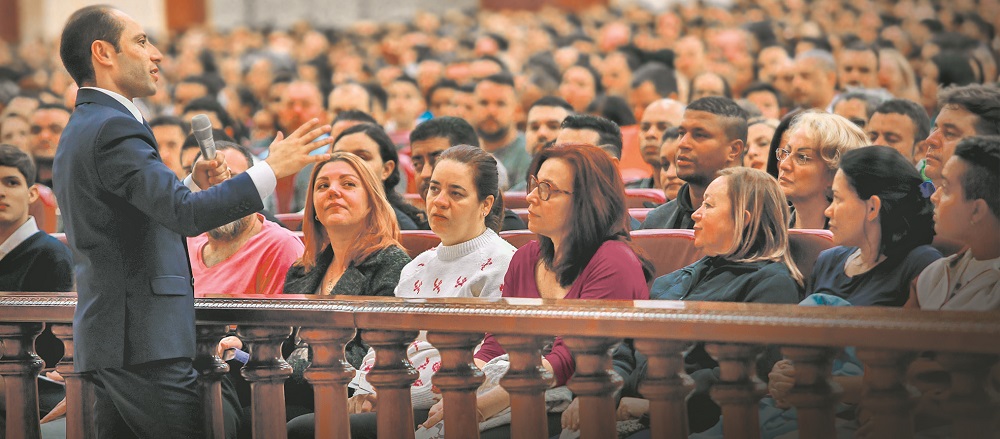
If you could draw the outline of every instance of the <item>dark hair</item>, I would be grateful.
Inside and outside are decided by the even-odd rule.
[[[192,75],[186,77],[182,79],[173,87],[175,92],[178,85],[187,83],[188,84],[195,84],[200,85],[204,87],[206,92],[206,96],[213,96],[216,92],[213,85],[205,77],[197,75]]]
[[[842,102],[853,100],[857,100],[863,102],[865,106],[865,115],[866,117],[865,124],[881,103],[885,101],[887,97],[892,96],[887,94],[883,95],[879,93],[878,89],[872,89],[854,88],[841,94],[834,100],[833,105],[834,108]]]
[[[498,66],[502,72],[509,72],[509,69],[505,63],[500,59],[495,56],[491,55],[481,55],[477,60],[492,62]]]
[[[961,179],[961,183],[966,200],[984,199],[994,216],[1000,217],[1000,194],[997,190],[1000,185],[1000,136],[973,136],[962,139],[956,147],[954,154],[966,163],[967,169]]]
[[[206,96],[192,100],[183,109],[183,113],[192,112],[212,112],[216,114],[223,126],[223,128],[231,128],[235,130],[237,129],[231,117],[225,109],[215,98]]]
[[[1000,135],[1000,89],[979,84],[970,84],[970,85],[947,88],[939,93],[938,103],[940,108],[950,105],[956,105],[978,116],[978,120],[975,125],[976,135]]]
[[[747,86],[743,91],[741,95],[743,98],[747,98],[751,94],[761,92],[767,92],[773,94],[780,103],[781,98],[781,94],[772,84],[764,82],[754,82]]]
[[[695,92],[694,85],[698,78],[705,76],[712,75],[718,77],[721,81],[723,85],[723,97],[732,99],[732,92],[729,84],[727,80],[721,75],[717,74],[713,72],[703,72],[696,75],[691,79],[690,83],[688,100],[691,101]]]
[[[529,111],[534,108],[539,106],[550,107],[558,107],[567,110],[571,115],[574,111],[571,105],[564,99],[562,97],[549,95],[551,96],[545,96],[537,100],[531,104],[528,110]]]
[[[664,131],[661,137],[660,141],[661,145],[668,140],[672,140],[680,138],[680,127],[673,126]]]
[[[399,82],[403,82],[414,86],[419,92],[420,88],[416,80],[404,73],[401,75],[394,78],[391,83]]]
[[[68,114],[72,114],[72,111],[64,105],[57,103],[49,103],[41,102],[35,111],[48,110],[57,110],[65,112]]]
[[[591,114],[596,114],[609,120],[620,126],[624,126],[635,125],[637,122],[632,109],[624,98],[618,96],[608,95],[598,95],[587,108],[587,112]]]
[[[778,170],[779,163],[776,157],[776,153],[781,143],[781,139],[791,126],[797,116],[803,113],[803,109],[796,109],[786,114],[780,121],[773,135],[769,148],[769,153],[767,157],[767,173],[777,179],[779,171]]]
[[[500,187],[497,161],[494,157],[477,146],[462,144],[446,149],[437,159],[437,163],[446,160],[452,160],[469,166],[472,170],[473,181],[477,192],[479,201],[485,200],[487,196],[495,196],[490,212],[484,219],[486,227],[498,232],[502,229],[504,214],[504,205],[502,193]]]
[[[30,186],[35,183],[36,173],[36,168],[31,156],[14,146],[7,144],[0,144],[0,166],[5,166],[17,168],[24,178],[27,185]]]
[[[153,128],[161,126],[175,126],[181,129],[182,132],[186,135],[191,132],[190,124],[179,117],[171,116],[159,116],[149,121],[150,128]]]
[[[367,92],[369,96],[369,112],[374,113],[376,104],[380,105],[380,109],[384,111],[387,110],[388,95],[385,89],[376,83],[365,83],[361,85]]]
[[[686,111],[700,111],[709,113],[717,116],[721,119],[725,133],[730,141],[735,140],[740,140],[746,143],[747,135],[747,122],[749,118],[747,112],[734,101],[730,98],[715,96],[709,96],[698,99],[692,102],[686,107]]]
[[[938,74],[937,83],[944,87],[955,85],[958,86],[977,83],[977,78],[970,62],[970,57],[961,53],[948,51],[939,53],[930,59],[938,69]]]
[[[881,201],[879,214],[881,233],[880,253],[890,258],[904,257],[915,247],[931,243],[934,235],[933,207],[930,201],[922,195],[921,189],[922,177],[909,160],[893,148],[885,146],[869,146],[849,150],[841,156],[840,169],[853,189],[863,201],[877,195]]]
[[[427,140],[433,138],[447,138],[450,146],[461,145],[470,145],[476,147],[480,146],[479,140],[474,128],[464,119],[453,117],[439,117],[424,122],[416,126],[410,133],[410,143]]]
[[[877,47],[873,45],[865,43],[859,40],[860,41],[854,41],[847,44],[842,48],[842,51],[863,52],[869,52],[873,54],[875,58],[876,65],[876,72],[880,65],[879,55]]]
[[[592,78],[594,83],[594,88],[595,96],[598,96],[602,94],[604,90],[600,73],[592,66],[586,62],[578,62],[569,68],[577,67],[581,68],[588,72]],[[563,74],[565,75],[565,71]]]
[[[560,285],[566,287],[572,284],[589,263],[595,253],[605,241],[614,240],[628,243],[642,263],[645,280],[650,282],[654,272],[652,264],[644,257],[644,253],[633,244],[629,232],[629,221],[625,201],[625,189],[619,171],[607,153],[593,146],[584,144],[565,144],[542,149],[536,154],[529,169],[529,175],[536,176],[543,163],[551,158],[565,161],[573,170],[572,206],[568,221],[573,222],[560,254],[556,255],[552,240],[545,236],[539,236],[540,258],[547,267],[554,271]]]
[[[634,72],[631,86],[632,90],[639,87],[648,81],[652,83],[657,94],[662,98],[666,98],[678,92],[678,85],[674,70],[660,63],[652,62],[644,65]]]
[[[429,107],[430,102],[435,93],[440,90],[458,90],[459,86],[455,81],[448,79],[441,79],[430,87],[427,92],[426,97],[426,102]]]
[[[331,126],[339,122],[347,121],[351,121],[371,124],[376,125],[379,123],[369,114],[360,110],[346,110],[337,113],[337,115],[331,123]]]
[[[386,197],[392,207],[401,211],[411,218],[419,225],[424,220],[420,219],[422,213],[418,208],[405,201],[395,189],[401,178],[400,176],[399,155],[394,143],[381,126],[373,124],[363,123],[348,128],[339,134],[331,145],[331,152],[338,141],[351,134],[362,133],[378,145],[380,158],[384,162],[393,161],[395,164],[392,173],[382,182]]]
[[[623,146],[623,141],[621,131],[618,125],[611,121],[603,117],[584,114],[570,114],[560,124],[560,129],[592,130],[598,134],[598,144],[592,146],[598,146],[603,150],[606,144],[609,148],[606,151],[620,160]]]
[[[501,85],[509,86],[513,88],[515,87],[513,76],[509,73],[503,72],[492,74],[480,80],[479,83],[485,82],[489,82]]]
[[[248,168],[254,165],[254,160],[252,152],[247,148],[237,143],[225,140],[215,141],[216,151],[229,150],[236,150],[246,159]],[[202,159],[202,154],[200,151],[195,157],[193,163],[195,163]]]
[[[915,102],[905,99],[890,99],[878,105],[873,113],[888,114],[900,114],[909,118],[915,126],[914,141],[919,142],[926,139],[929,135],[930,129],[930,119],[926,111],[923,106]]]
[[[125,27],[124,21],[112,14],[115,9],[105,5],[95,5],[82,8],[73,13],[68,19],[61,36],[60,51],[60,56],[64,66],[77,85],[81,87],[93,84],[97,80],[91,59],[91,47],[94,41],[99,40],[108,42],[115,48],[116,52],[121,52],[120,39]]]

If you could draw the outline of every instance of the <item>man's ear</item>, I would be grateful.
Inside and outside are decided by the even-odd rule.
[[[970,222],[973,224],[977,224],[984,220],[991,214],[989,208],[984,199],[979,198],[973,201],[973,209],[971,215]]]
[[[730,150],[727,153],[727,158],[729,162],[734,164],[741,165],[742,163],[742,158],[744,150],[746,147],[745,142],[739,139],[736,139],[731,142],[729,146]]]
[[[37,184],[33,184],[28,188],[29,192],[29,204],[33,204],[34,203],[38,200],[40,196]]]
[[[390,160],[383,163],[381,179],[384,180],[390,176],[394,170],[396,166],[395,161]]]
[[[102,40],[96,40],[92,42],[91,47],[92,60],[95,64],[99,64],[107,67],[111,67],[113,66],[117,56],[117,52],[112,44]]]

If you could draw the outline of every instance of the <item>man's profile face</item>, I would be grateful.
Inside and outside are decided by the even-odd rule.
[[[58,144],[63,130],[69,121],[70,115],[65,111],[58,109],[43,109],[36,110],[31,119],[29,143],[33,157],[52,158],[55,156]]]
[[[133,19],[120,11],[111,12],[124,23],[124,28],[119,41],[120,51],[116,53],[112,47],[110,51],[117,62],[113,67],[112,73],[115,84],[123,96],[130,99],[151,96],[157,92],[156,83],[159,79],[159,72],[158,65],[162,58],[160,51],[151,43],[142,27]]]
[[[6,166],[0,166],[0,227],[14,227],[19,226],[27,220],[29,205],[38,198],[37,188],[25,181],[25,177],[16,167]]]
[[[934,122],[930,135],[927,139],[926,165],[925,174],[931,179],[936,180],[940,178],[943,165],[951,158],[958,143],[963,139],[977,134],[975,126],[980,118],[975,114],[970,112],[963,107],[955,105],[947,105],[942,108]]]
[[[555,139],[558,135],[560,130],[560,124],[570,113],[564,108],[555,106],[537,106],[530,109],[528,113],[525,134],[527,151],[533,155],[539,151],[544,144]]]
[[[726,134],[721,118],[714,114],[702,111],[692,110],[686,110],[679,129],[680,138],[675,163],[678,177],[687,182],[695,185],[706,186],[715,178],[717,172],[727,167],[730,160],[729,154],[731,150],[730,145],[731,141]]]
[[[879,113],[875,112],[869,120],[866,131],[872,144],[877,145],[885,145],[894,148],[913,162],[914,147],[916,142],[915,133],[916,128],[914,123],[907,115],[895,113]]]
[[[427,189],[437,157],[451,146],[449,139],[444,137],[433,137],[428,139],[412,141],[410,146],[411,148],[411,158],[415,173],[414,180],[421,197],[425,197]]]

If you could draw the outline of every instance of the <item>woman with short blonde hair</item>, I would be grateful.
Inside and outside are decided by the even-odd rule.
[[[832,189],[833,179],[839,166],[841,157],[846,151],[867,145],[869,141],[866,135],[858,126],[841,116],[812,109],[799,115],[794,119],[788,132],[788,141],[785,147],[776,151],[779,183],[793,209],[791,228],[827,229],[827,222],[824,212],[832,199]]]

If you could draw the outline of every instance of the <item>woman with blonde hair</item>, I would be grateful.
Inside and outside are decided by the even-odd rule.
[[[795,304],[801,299],[803,277],[790,257],[788,231],[789,210],[783,193],[771,176],[760,170],[741,167],[724,169],[707,187],[703,204],[693,213],[695,240],[694,245],[707,256],[693,264],[657,279],[653,284],[650,299],[695,301],[778,303]],[[704,344],[699,343],[685,357],[686,368],[697,384],[697,389],[688,400],[689,424],[692,432],[699,432],[718,422],[720,410],[710,398],[707,389],[719,379],[714,370],[717,364],[704,350]],[[614,369],[625,381],[618,410],[618,420],[645,419],[648,415],[649,403],[640,392],[647,365],[645,356],[635,350],[629,340],[618,346],[614,354]],[[775,354],[772,360],[759,369],[765,373],[770,370],[770,363],[779,360]],[[648,437],[648,431],[643,431],[636,437]]]
[[[832,184],[842,155],[849,150],[867,145],[869,141],[866,135],[858,126],[841,116],[811,109],[799,115],[793,120],[788,132],[788,141],[785,147],[776,150],[779,185],[793,208],[790,228],[805,229],[827,229],[827,219],[824,213],[832,199]]]

